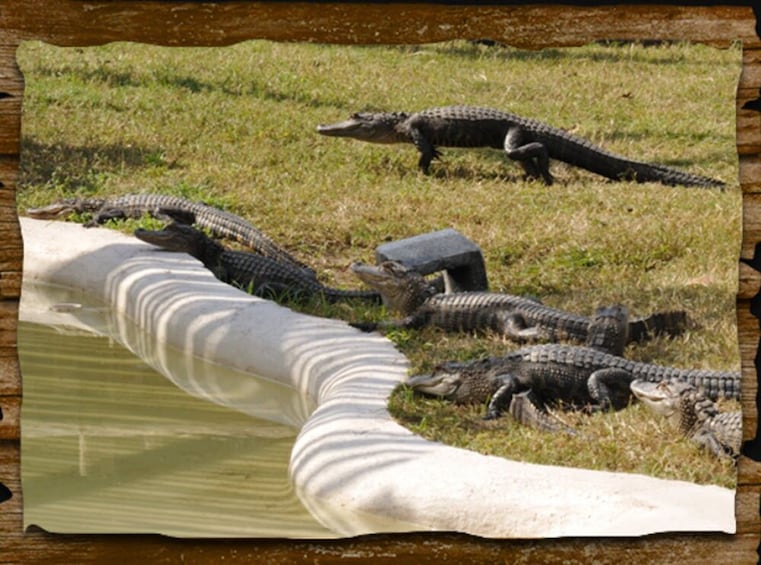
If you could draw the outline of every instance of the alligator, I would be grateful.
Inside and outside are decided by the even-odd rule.
[[[487,147],[504,150],[508,158],[519,163],[529,178],[536,179],[541,177],[548,186],[554,181],[549,169],[551,158],[582,168],[615,181],[658,182],[668,185],[677,185],[722,188],[726,185],[722,181],[661,165],[632,160],[608,151],[568,132],[539,121],[495,109],[467,106],[447,106],[426,109],[415,113],[399,112],[361,112],[352,114],[348,120],[328,125],[317,125],[317,132],[325,136],[346,137],[373,143],[413,143],[420,153],[419,168],[427,175],[432,160],[441,156],[436,147]]]
[[[586,343],[589,336],[590,318],[547,306],[536,299],[502,293],[475,291],[446,294],[438,292],[435,285],[414,270],[394,261],[385,261],[376,266],[356,262],[349,267],[359,279],[380,293],[387,308],[400,313],[404,318],[390,321],[355,323],[354,326],[365,331],[392,328],[420,328],[426,326],[435,326],[447,331],[476,331],[491,330],[519,342],[540,340],[555,341],[562,339]],[[626,343],[644,341],[660,334],[677,335],[687,328],[687,314],[683,311],[670,311],[653,314],[645,318],[632,319],[628,323],[625,334],[614,339],[623,341],[622,345],[606,345],[614,353],[621,353]]]
[[[739,457],[742,440],[742,420],[740,411],[720,412],[715,402],[708,398],[696,387],[681,381],[662,381],[657,383],[635,380],[630,385],[631,392],[644,404],[655,413],[667,418],[677,424],[680,431],[684,436],[700,445],[718,457],[730,457],[735,460]]]
[[[331,303],[350,299],[365,300],[380,304],[380,296],[374,291],[336,289],[325,286],[302,270],[263,255],[241,251],[230,250],[200,231],[186,224],[172,223],[161,230],[149,230],[138,228],[134,233],[138,239],[170,251],[186,252],[200,261],[222,281],[236,286],[258,296],[278,300],[305,301],[314,296],[319,296]]]
[[[161,219],[167,219],[186,224],[194,224],[201,228],[208,230],[216,237],[223,237],[237,242],[264,256],[270,257],[290,266],[300,269],[315,278],[314,270],[295,258],[258,229],[240,217],[215,207],[176,196],[157,194],[131,194],[106,198],[73,198],[63,199],[44,207],[27,209],[27,214],[31,217],[39,219],[52,219],[63,218],[75,213],[90,213],[93,217],[83,225],[90,227],[101,224],[113,219],[140,218],[146,213]]]
[[[542,344],[525,347],[500,357],[488,357],[467,361],[449,361],[436,366],[432,373],[413,376],[406,382],[414,391],[451,400],[458,404],[480,404],[488,401],[485,419],[498,418],[516,394],[530,389],[535,396],[536,410],[546,410],[546,405],[586,410],[591,412],[622,409],[631,401],[630,383],[638,378],[651,383],[666,380],[679,380],[701,388],[711,400],[720,397],[740,399],[740,372],[681,369],[630,360],[587,347],[557,344]]]

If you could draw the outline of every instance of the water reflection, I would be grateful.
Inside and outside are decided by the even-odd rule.
[[[98,307],[68,307],[51,312],[49,302],[73,302],[82,297],[37,296],[38,288],[25,287],[19,331],[19,349],[24,387],[22,418],[22,475],[25,526],[34,524],[54,532],[156,532],[176,536],[256,536],[313,538],[336,537],[311,517],[294,493],[288,477],[288,462],[298,426],[251,415],[251,398],[265,392],[264,413],[285,412],[284,420],[298,421],[308,409],[290,398],[286,388],[251,377],[244,381],[249,387],[231,395],[227,407],[187,393],[105,334],[110,321]],[[174,372],[187,378],[188,387],[200,366],[190,367],[186,373]],[[151,360],[169,363],[166,351]],[[220,387],[224,388],[225,371],[220,368]],[[45,317],[52,326],[39,324]]]

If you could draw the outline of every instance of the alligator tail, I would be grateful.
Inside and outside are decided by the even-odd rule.
[[[674,186],[676,185],[692,187],[709,188],[718,188],[722,190],[726,189],[726,183],[720,180],[675,169],[664,165],[636,163],[632,165],[634,179],[638,182],[650,182],[652,181]]]

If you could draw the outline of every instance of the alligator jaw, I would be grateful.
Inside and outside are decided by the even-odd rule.
[[[681,388],[677,382],[670,382],[666,381],[656,382],[649,382],[641,380],[635,380],[630,384],[630,388],[633,394],[642,402],[655,413],[668,418],[675,414],[680,408],[680,396]]]
[[[387,275],[384,275],[377,266],[370,265],[360,262],[355,262],[350,265],[350,270],[363,281],[369,283],[381,282],[387,279]]]
[[[322,135],[336,137],[353,137],[360,138],[362,134],[363,123],[359,120],[354,119],[351,119],[332,124],[319,124],[316,129]]]
[[[407,274],[407,269],[400,264],[393,264],[386,262],[378,266],[370,265],[360,262],[355,262],[350,265],[350,270],[363,282],[385,296],[388,293],[392,293],[402,286],[400,282],[401,277]]]
[[[172,224],[161,230],[148,230],[141,228],[136,229],[134,232],[135,237],[147,243],[160,247],[165,250],[183,252],[190,252],[195,243],[193,228],[176,224]]]
[[[359,262],[353,263],[350,267],[351,271],[363,282],[379,293],[388,309],[397,311],[403,315],[409,315],[437,291],[418,273],[395,261],[385,261],[377,266],[369,265]]]
[[[445,397],[449,397],[455,394],[460,385],[461,381],[459,375],[451,374],[432,374],[430,375],[420,375],[414,376],[407,380],[406,384],[412,388],[416,392],[434,396]]]
[[[406,137],[400,135],[396,130],[396,125],[407,115],[390,113],[363,113],[355,113],[347,120],[331,124],[319,124],[315,130],[322,135],[334,137],[346,137],[366,142],[387,144],[407,141]]]
[[[66,200],[63,200],[49,205],[37,208],[31,208],[26,211],[27,215],[36,219],[53,219],[64,218],[77,211],[76,205]]]

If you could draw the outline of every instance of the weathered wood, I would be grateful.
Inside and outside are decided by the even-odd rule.
[[[761,48],[755,47],[743,46],[742,62],[743,66],[738,83],[738,88],[756,88],[761,82]]]
[[[739,257],[749,260],[753,259],[756,252],[756,244],[761,242],[761,193],[747,192],[743,194],[743,206],[742,215],[743,219],[741,247]],[[739,269],[738,297],[750,300],[761,290],[761,272],[741,262]],[[761,169],[757,172],[761,174]]]
[[[3,378],[0,378],[0,397],[17,395],[21,395],[20,374],[16,354],[15,343],[11,346],[4,347],[0,346],[0,374]],[[3,402],[0,399],[0,407]]]
[[[761,514],[759,514],[759,505],[761,500],[758,488],[745,486],[738,486],[735,499],[736,515],[736,532],[741,534],[744,533],[756,533],[761,531]]]
[[[22,255],[19,229],[6,211],[15,207],[23,81],[15,62],[15,51],[20,40],[37,39],[64,46],[103,44],[110,41],[135,41],[165,45],[226,45],[253,38],[344,43],[421,43],[457,38],[492,38],[514,46],[538,48],[578,45],[601,39],[690,39],[726,48],[732,40],[742,40],[744,66],[737,93],[737,108],[761,95],[761,43],[754,33],[754,21],[750,6],[700,6],[626,5],[603,7],[554,5],[476,6],[436,6],[424,3],[375,5],[324,3],[105,1],[82,2],[78,0],[4,0],[0,5],[0,209],[0,274],[0,348],[0,401],[5,417],[0,424],[0,437],[17,438],[21,385],[15,351],[15,330]],[[605,554],[608,562],[635,557],[641,562],[754,563],[758,560],[761,464],[742,457],[738,465],[737,535],[663,535],[637,539],[510,541],[482,540],[457,534],[421,534],[398,536],[372,536],[335,542],[173,540],[158,536],[56,536],[37,531],[22,535],[22,497],[19,473],[19,441],[0,440],[0,479],[15,495],[0,505],[0,563],[9,558],[21,562],[116,562],[139,551],[142,560],[250,562],[253,553],[261,561],[380,559],[390,561],[405,556],[436,561],[449,557],[463,561],[587,561]],[[741,184],[745,194],[743,256],[751,258],[756,242],[761,241],[761,113],[738,109],[737,136]],[[758,319],[749,314],[749,301],[761,290],[761,274],[741,264],[738,303],[738,327],[743,369],[745,438],[753,437],[758,419],[754,399],[758,384],[753,363],[760,336]]]
[[[751,260],[756,254],[756,246],[761,240],[761,112],[742,107],[761,96],[761,50],[756,47],[743,46],[743,69],[739,80],[737,94],[737,120],[736,131],[739,162],[739,175],[743,196],[743,231],[740,256]],[[755,367],[755,362],[761,337],[761,320],[751,313],[751,301],[758,302],[761,298],[761,273],[741,263],[738,272],[738,297],[737,308],[738,334],[743,376],[742,391],[743,437],[745,441],[754,440],[758,434],[759,407],[756,400],[759,376]],[[761,489],[761,463],[742,456],[738,463],[738,486],[736,500],[736,517],[738,532],[757,532],[761,530],[759,501],[758,494]]]
[[[0,306],[0,319],[16,320],[21,287],[21,275],[23,259],[20,229],[15,208],[15,194],[18,175],[21,116],[24,82],[15,58],[17,46],[8,44],[8,36],[0,30]],[[0,388],[11,388],[4,382],[9,378],[17,378],[18,371],[9,371],[8,375],[0,374]],[[3,340],[0,335],[0,346],[7,345]],[[12,330],[15,345],[15,324]],[[14,390],[20,390],[20,386],[13,386]]]
[[[624,12],[620,6],[484,5],[442,5],[398,3],[366,4],[359,3],[257,2],[233,1],[214,3],[188,2],[131,1],[5,0],[0,6],[0,21],[21,40],[33,38],[59,45],[91,45],[127,40],[163,45],[193,45],[222,46],[253,38],[338,43],[392,44],[434,42],[457,38],[474,39],[487,37],[521,47],[570,46],[603,39],[691,39],[722,47],[738,39],[750,44],[758,41],[752,26],[753,16],[750,6],[701,6],[627,5]]]
[[[21,378],[16,348],[18,309],[21,286],[21,275],[23,258],[21,236],[15,209],[15,199],[18,174],[23,82],[15,57],[17,44],[7,41],[7,35],[0,28],[0,408],[2,415],[0,422],[0,506],[0,540],[22,535],[22,500],[20,474],[20,428]],[[10,499],[4,500],[9,490],[12,495]]]
[[[761,112],[743,107],[747,104],[761,97],[761,49],[745,45],[743,49],[743,67],[737,89],[737,118],[736,131],[739,162],[739,177],[743,194],[743,232],[740,256],[749,259],[755,257],[757,245],[761,240]],[[743,374],[742,408],[743,439],[754,441],[758,435],[759,409],[757,398],[759,376],[755,367],[755,362],[761,337],[761,321],[751,313],[751,300],[761,301],[761,273],[741,263],[739,269],[737,314],[738,324],[738,336]],[[738,463],[738,486],[736,498],[736,518],[738,532],[759,532],[761,528],[759,520],[761,510],[758,495],[761,488],[761,463],[742,456]]]
[[[0,406],[2,406],[3,418],[0,422],[0,440],[20,440],[20,419],[21,397],[18,395],[12,395],[10,396],[0,396]]]
[[[758,293],[761,288],[761,272],[740,261],[738,268],[738,298],[743,299],[750,300]],[[744,246],[743,252],[739,255],[743,258],[751,259],[753,255],[752,247],[755,247],[755,242],[748,238],[747,242]],[[745,242],[745,237],[742,238]],[[745,205],[743,209],[745,212]]]
[[[761,113],[753,110],[743,109],[745,104],[760,97],[761,93],[758,86],[752,87],[744,87],[738,88],[738,100],[736,124],[736,131],[738,155],[742,158],[748,157],[748,163],[752,165],[761,151]],[[758,188],[756,185],[753,191],[758,192]]]
[[[15,275],[19,273],[19,267],[23,256],[22,252],[17,243],[20,237],[19,228],[17,224],[5,223],[0,223],[0,281],[7,275]],[[6,207],[5,210],[14,211]],[[18,293],[14,296],[18,297]]]
[[[4,239],[6,245],[0,245],[0,253],[4,258],[0,262],[0,299],[13,299],[19,297],[19,290],[18,285],[20,278],[20,274],[16,268],[22,258],[22,253],[17,247],[13,247],[7,243],[10,238],[17,238],[19,237],[15,230],[3,230],[0,227],[0,237],[9,239]]]
[[[743,488],[747,487],[750,491],[761,493],[761,488],[758,487],[761,485],[761,462],[756,461],[747,457],[741,457],[738,462],[738,479],[742,476],[742,483],[738,483],[738,488]],[[754,520],[761,517],[761,502],[753,513],[753,508],[747,507],[743,507],[741,512],[735,515],[737,520]],[[758,532],[761,531],[761,526],[754,531]]]
[[[755,423],[757,419],[757,410],[754,399],[758,389],[758,380],[755,365],[755,358],[757,354],[759,338],[759,320],[750,312],[750,300],[738,300],[736,308],[738,325],[738,338],[739,342],[742,372],[742,404],[743,412],[747,424],[752,424],[752,428],[744,427],[743,431],[745,439],[749,439],[755,436]]]
[[[761,157],[756,153],[751,155],[739,155],[739,176],[741,185],[744,193],[756,193],[761,192],[761,163]]]
[[[21,273],[7,272],[0,275],[0,300],[10,299],[15,300],[19,295],[21,291],[22,278]]]
[[[15,344],[15,334],[18,322],[15,308],[12,301],[0,301],[0,346],[11,345]]]
[[[744,46],[743,51],[743,68],[738,82],[737,99],[736,129],[737,147],[739,159],[739,177],[744,196],[744,229],[742,257],[751,257],[747,254],[748,248],[754,246],[756,241],[761,241],[758,237],[758,220],[761,216],[758,212],[758,199],[747,199],[748,193],[761,193],[761,112],[744,108],[747,102],[761,98],[761,48]],[[747,288],[741,271],[740,278],[740,294],[747,297]]]
[[[15,61],[15,46],[5,46],[4,37],[0,34],[0,86],[0,155],[17,155],[19,151],[20,120],[23,92],[23,79]],[[1,176],[0,181],[6,184]]]
[[[23,505],[21,490],[21,482],[19,470],[20,466],[20,445],[18,441],[0,440],[0,486],[0,494],[6,495],[7,489],[13,494],[12,498],[0,502],[0,540],[2,540],[21,535],[23,519],[22,511]],[[3,563],[2,551],[0,551],[0,563]],[[4,545],[0,543],[0,549]]]
[[[22,536],[18,534],[4,539],[6,554],[25,556],[23,562],[44,563],[123,563],[126,556],[140,556],[140,561],[148,563],[185,562],[196,563],[249,563],[253,561],[272,563],[405,563],[409,562],[428,563],[446,562],[506,563],[517,562],[540,563],[614,563],[623,559],[637,563],[683,563],[712,565],[718,563],[749,564],[757,562],[757,536],[750,534],[739,535],[711,534],[700,535],[678,534],[652,536],[641,538],[615,538],[598,540],[572,539],[525,541],[484,540],[454,533],[363,536],[355,539],[324,542],[289,540],[186,540],[163,538],[159,536],[51,535],[34,528]]]

